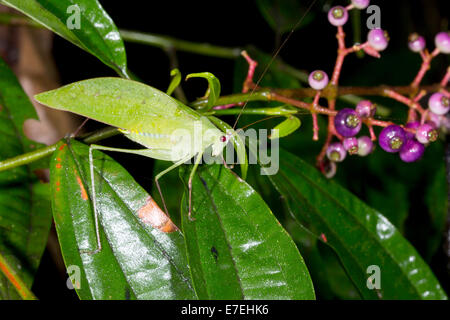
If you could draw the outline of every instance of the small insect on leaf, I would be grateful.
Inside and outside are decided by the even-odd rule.
[[[209,110],[212,108],[219,97],[220,96],[221,88],[220,82],[217,77],[215,77],[212,73],[206,72],[202,72],[204,73],[196,73],[190,74],[186,76],[186,80],[190,79],[191,78],[205,78],[208,82],[208,88],[205,94],[204,99],[205,99],[209,100],[208,101],[206,105],[199,108],[205,110]]]
[[[289,116],[281,123],[276,126],[272,129],[272,133],[269,137],[269,139],[276,139],[284,137],[289,135],[296,131],[301,125],[301,123],[300,119],[294,116]]]
[[[171,71],[170,75],[173,77],[166,92],[168,94],[166,95],[171,95],[174,91],[179,85],[181,81],[182,76],[180,71],[178,71],[180,70],[176,68]]]

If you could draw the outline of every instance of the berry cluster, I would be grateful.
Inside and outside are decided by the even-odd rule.
[[[341,70],[344,59],[347,54],[361,50],[372,56],[379,58],[381,52],[387,48],[389,41],[388,33],[381,29],[373,29],[368,32],[367,41],[362,44],[357,44],[347,49],[345,45],[343,27],[348,20],[349,15],[348,11],[354,9],[364,9],[369,6],[370,0],[352,0],[349,6],[335,6],[328,11],[328,21],[338,29],[337,35],[339,47],[337,61],[330,81],[327,73],[322,70],[313,71],[309,76],[309,84],[316,92],[315,98],[310,109],[313,117],[314,131],[314,140],[318,140],[318,130],[316,114],[325,108],[329,117],[328,136],[324,147],[318,158],[318,165],[327,176],[333,176],[336,170],[336,163],[344,160],[348,154],[366,156],[374,150],[374,142],[377,138],[373,129],[374,125],[384,127],[378,137],[379,146],[386,152],[399,154],[401,160],[405,162],[414,162],[421,158],[428,144],[437,140],[439,127],[449,129],[449,122],[446,116],[450,109],[450,95],[446,89],[450,76],[450,66],[440,85],[440,90],[429,97],[427,109],[423,109],[419,101],[428,94],[423,90],[419,90],[419,86],[434,57],[441,53],[450,54],[450,32],[441,32],[436,35],[435,40],[436,49],[430,53],[426,48],[425,38],[415,33],[409,37],[409,48],[414,52],[420,53],[423,61],[421,69],[411,85],[413,94],[408,97],[402,95],[392,90],[386,90],[384,95],[406,104],[409,108],[408,120],[405,126],[374,119],[376,111],[376,105],[368,100],[360,100],[355,109],[345,108],[335,112],[336,99],[327,97],[328,108],[319,107],[318,103],[321,93],[329,88],[337,88]],[[363,124],[367,125],[371,136],[358,136]],[[340,141],[334,142],[334,136]]]
[[[346,47],[343,26],[348,22],[349,10],[367,8],[371,0],[352,0],[348,6],[335,6],[328,11],[328,20],[337,30],[338,48],[336,62],[330,78],[324,70],[316,70],[310,73],[308,80],[311,89],[303,90],[304,97],[314,97],[312,104],[292,97],[302,96],[298,91],[289,93],[284,90],[266,89],[260,97],[264,100],[278,101],[310,112],[313,122],[313,140],[319,140],[318,114],[328,116],[328,129],[325,143],[317,159],[317,167],[328,177],[333,177],[337,168],[336,164],[343,161],[348,155],[368,156],[374,149],[374,143],[377,139],[381,148],[390,153],[398,153],[403,162],[414,162],[421,158],[427,145],[438,139],[438,130],[450,132],[450,96],[447,86],[450,79],[450,66],[439,85],[428,86],[427,90],[420,85],[433,60],[438,54],[450,54],[450,32],[439,32],[435,38],[436,48],[431,52],[427,51],[425,38],[415,33],[409,37],[408,47],[414,52],[420,53],[422,64],[417,75],[410,86],[400,88],[409,95],[405,96],[398,92],[395,87],[374,87],[371,93],[391,98],[407,106],[409,111],[407,123],[402,125],[375,119],[377,108],[375,104],[368,100],[360,100],[354,109],[347,108],[336,110],[336,99],[343,88],[338,85],[345,57],[350,54],[361,50],[373,57],[381,58],[380,52],[388,48],[389,34],[381,29],[373,29],[368,32],[367,41],[361,44],[357,43],[350,47]],[[242,93],[261,89],[252,81],[257,64],[244,50],[242,54],[249,64],[249,68],[243,87]],[[216,110],[227,109],[240,104],[241,102],[213,107]],[[428,108],[424,109],[420,102],[430,92],[435,92],[428,98]],[[358,136],[363,126],[367,126],[370,136]],[[319,105],[320,98],[327,99],[327,108]],[[374,129],[376,125],[383,128],[377,138]],[[346,91],[349,93],[358,95],[357,91]]]

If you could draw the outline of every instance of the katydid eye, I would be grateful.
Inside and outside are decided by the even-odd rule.
[[[225,142],[227,140],[226,136],[221,136],[220,139],[221,142]]]

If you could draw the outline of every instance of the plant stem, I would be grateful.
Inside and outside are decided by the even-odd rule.
[[[31,163],[46,157],[50,156],[56,149],[58,143],[27,153],[2,161],[0,161],[0,172]],[[88,144],[96,142],[116,135],[120,133],[117,128],[113,127],[107,127],[89,135],[83,139],[83,142]]]
[[[1,253],[0,256],[0,270],[15,288],[17,292],[23,300],[37,300],[36,296],[35,296],[12,267],[11,267]]]
[[[28,164],[51,155],[56,149],[57,143],[28,153],[27,153],[5,160],[0,162],[0,172],[14,168],[20,166]]]
[[[291,109],[282,107],[276,107],[272,108],[247,108],[241,111],[241,108],[235,108],[216,110],[206,113],[201,113],[204,115],[237,115],[241,113],[248,115],[270,115],[268,116],[277,115],[284,115],[297,114],[298,110]]]
[[[172,49],[198,54],[223,58],[234,59],[240,56],[241,49],[237,48],[230,48],[217,46],[205,43],[199,43],[191,42],[174,38],[151,33],[146,33],[120,29],[120,34],[125,41],[149,45],[165,49]]]

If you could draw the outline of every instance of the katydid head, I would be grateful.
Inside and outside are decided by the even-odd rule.
[[[215,140],[212,144],[212,156],[216,157],[216,156],[220,155],[225,147],[229,140],[229,136],[227,135],[221,134],[221,135],[217,137],[216,135]]]

